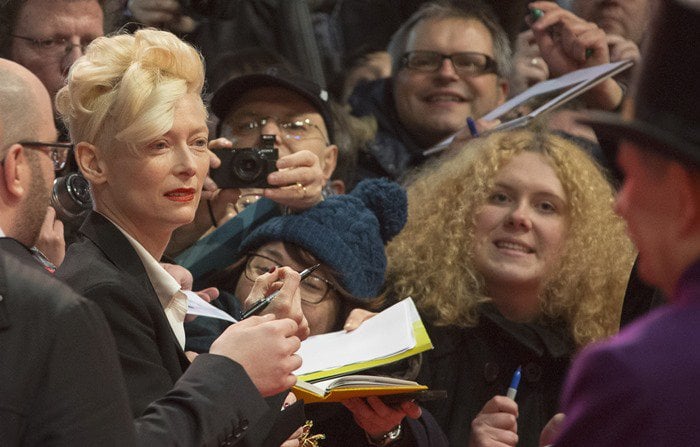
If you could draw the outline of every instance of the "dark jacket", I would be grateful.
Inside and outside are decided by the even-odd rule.
[[[472,328],[444,327],[427,326],[428,332],[435,348],[425,353],[417,381],[435,389],[447,390],[448,396],[446,401],[425,402],[425,406],[430,410],[448,436],[450,446],[467,445],[471,428],[471,422],[489,399],[496,395],[505,395],[513,375],[518,366],[522,366],[522,377],[516,399],[519,407],[518,430],[520,447],[537,446],[542,428],[557,411],[560,389],[574,351],[574,345],[563,325],[555,323],[523,324],[510,322],[498,313],[493,306],[488,305],[483,308],[478,325]]]
[[[410,135],[400,122],[396,110],[393,97],[391,79],[380,79],[374,81],[358,84],[348,101],[351,106],[353,115],[358,116],[372,115],[377,120],[378,129],[374,139],[358,154],[358,162],[356,183],[365,178],[386,177],[399,182],[409,170],[422,164],[427,158],[422,154],[423,150],[415,143]]]
[[[280,406],[270,407],[260,395],[252,382],[240,365],[222,356],[202,354],[190,365],[175,337],[140,259],[124,235],[110,222],[98,213],[92,212],[81,228],[83,239],[71,245],[57,275],[77,291],[98,304],[105,315],[114,335],[134,417],[140,416],[157,418],[167,414],[161,425],[162,433],[169,433],[183,445],[232,445],[240,439],[259,439],[261,435],[256,427],[270,428],[268,423],[278,416]],[[250,445],[263,445],[262,439]],[[290,428],[288,435],[299,425]]]
[[[3,446],[85,446],[90,445],[113,446],[134,446],[134,428],[128,408],[126,392],[120,371],[113,340],[104,317],[97,306],[78,296],[66,286],[51,278],[32,257],[28,250],[16,241],[4,237],[0,245],[0,439]]]

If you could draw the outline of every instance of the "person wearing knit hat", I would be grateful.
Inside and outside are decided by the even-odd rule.
[[[322,266],[300,284],[302,309],[309,324],[311,335],[340,330],[351,310],[358,308],[373,309],[379,304],[375,299],[382,291],[387,263],[384,245],[402,230],[407,220],[407,195],[400,185],[383,178],[360,181],[350,194],[333,196],[304,212],[272,218],[253,231],[240,245],[241,259],[209,279],[206,285],[219,287],[223,294],[213,303],[235,316],[251,306],[253,301],[243,303],[241,297],[246,297],[257,276],[283,265],[299,271],[317,263]],[[446,446],[446,439],[432,416],[413,402],[403,402],[400,407],[389,407],[374,397],[354,404],[353,409],[341,405],[324,403],[304,407],[308,418],[313,419],[313,431],[325,434],[327,445],[385,445],[369,443],[368,439],[384,440],[388,425],[390,433],[401,433],[406,440],[423,439],[415,445]],[[202,336],[201,326],[188,333],[188,339]],[[274,301],[264,312],[274,312]],[[191,326],[205,318],[197,318]]]
[[[349,311],[356,307],[371,308],[382,287],[387,262],[383,246],[402,229],[407,219],[407,202],[405,191],[396,183],[383,179],[361,181],[350,194],[333,196],[301,213],[275,217],[255,229],[242,243],[239,250],[244,256],[225,270],[211,277],[207,284],[232,293],[240,299],[245,298],[257,276],[278,266],[287,265],[299,271],[316,263],[322,266],[301,284],[302,308],[309,322],[312,335],[340,329]],[[251,303],[226,302],[226,297],[221,297],[218,304],[234,314]]]

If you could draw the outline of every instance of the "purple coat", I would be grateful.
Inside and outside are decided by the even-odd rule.
[[[700,259],[681,276],[671,305],[663,306],[628,327],[608,341],[594,345],[584,350],[571,369],[562,398],[562,408],[566,418],[562,432],[556,442],[556,446],[663,446],[681,446],[700,445],[700,309]]]

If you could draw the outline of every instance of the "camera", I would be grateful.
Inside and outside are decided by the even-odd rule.
[[[278,150],[273,147],[275,135],[262,135],[262,147],[256,148],[217,149],[211,150],[221,159],[221,167],[211,170],[210,175],[219,188],[266,188],[271,186],[267,181],[268,174],[277,170],[276,163],[278,156]]]
[[[74,172],[64,176],[58,177],[54,180],[50,202],[51,206],[55,209],[59,219],[65,223],[79,217],[92,207],[89,183],[80,173]]]

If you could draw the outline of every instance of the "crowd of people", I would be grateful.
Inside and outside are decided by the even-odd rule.
[[[0,0],[0,440],[10,446],[68,445],[394,446],[543,446],[695,445],[696,439],[694,376],[700,371],[700,354],[694,329],[700,321],[700,145],[695,104],[700,95],[692,74],[698,58],[691,39],[700,27],[698,0],[489,1],[485,0],[294,2],[268,0],[234,2],[151,0]],[[377,313],[408,296],[413,298],[434,349],[373,371],[416,381],[447,394],[443,400],[388,403],[375,396],[304,405],[291,391],[303,359],[296,352],[308,336],[354,330]],[[631,59],[633,68],[602,80],[565,106],[521,127],[500,129],[501,121],[483,117],[528,87],[581,69]],[[232,225],[244,228],[236,240],[226,239],[227,262],[212,262],[205,273],[184,269],[181,256]],[[240,320],[236,323],[188,314],[188,295],[193,293]],[[352,13],[396,13],[365,30]],[[257,315],[241,318],[256,302],[274,291],[277,297]],[[515,371],[521,380],[516,397],[505,395]],[[298,272],[315,263],[319,268],[303,280]],[[247,208],[271,210],[251,220]],[[65,212],[63,199],[75,201],[76,211]]]

